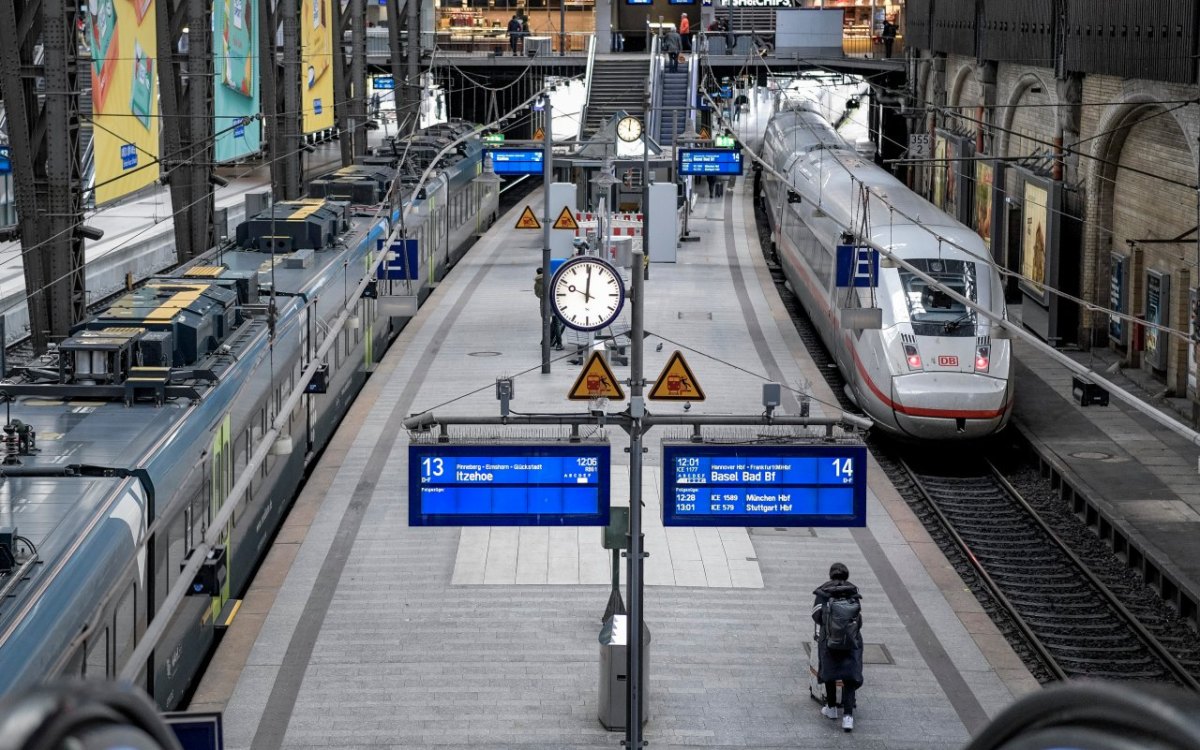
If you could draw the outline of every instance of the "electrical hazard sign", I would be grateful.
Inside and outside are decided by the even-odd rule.
[[[680,352],[676,350],[671,356],[666,365],[660,373],[654,386],[648,395],[649,400],[672,400],[701,401],[705,400],[705,395],[693,373]]]
[[[534,140],[539,140],[539,141],[544,139],[544,131],[542,127],[538,127],[535,131],[533,137]]]
[[[568,400],[589,400],[597,398],[606,398],[618,400],[623,400],[625,395],[616,377],[601,352],[596,351],[592,353],[579,376],[572,387],[568,395]]]
[[[564,206],[551,228],[558,230],[578,230],[579,226],[572,212],[568,206]]]
[[[541,229],[541,225],[530,206],[526,206],[514,227],[518,229]]]

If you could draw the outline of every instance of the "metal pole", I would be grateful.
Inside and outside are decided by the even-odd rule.
[[[551,371],[550,357],[551,317],[550,298],[552,291],[549,284],[551,259],[550,241],[553,218],[551,214],[551,192],[553,151],[552,138],[552,109],[549,92],[543,95],[544,109],[543,149],[544,161],[543,184],[544,196],[544,217],[543,221],[544,241],[542,256],[543,282],[543,293],[541,302],[542,332],[541,346],[542,352],[542,363],[541,372],[548,375]]]
[[[646,258],[650,257],[649,249],[647,245],[649,222],[649,193],[650,175],[648,145],[648,132],[651,111],[650,90],[648,85],[646,93],[642,133],[643,145],[643,188],[642,192],[643,252]],[[648,277],[648,266],[643,259],[643,264],[634,268],[639,271],[641,275]]]
[[[566,0],[559,0],[560,6],[560,57],[565,55],[566,38],[565,35],[565,4]]]
[[[631,369],[630,390],[630,493],[628,558],[627,562],[628,660],[628,698],[626,748],[639,748],[643,746],[641,731],[642,720],[640,706],[643,687],[641,683],[642,672],[643,592],[643,567],[642,506],[641,502],[644,400],[642,396],[644,281],[639,269],[644,268],[644,251],[635,250],[632,255],[634,269],[631,275],[631,341],[630,364]]]

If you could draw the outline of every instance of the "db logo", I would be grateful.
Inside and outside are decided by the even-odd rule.
[[[937,358],[937,364],[941,367],[958,367],[958,357],[953,355],[939,355]]]

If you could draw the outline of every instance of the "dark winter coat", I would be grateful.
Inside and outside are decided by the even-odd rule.
[[[860,618],[860,630],[853,649],[844,651],[828,651],[823,640],[817,642],[819,661],[818,677],[820,681],[825,682],[840,680],[857,688],[863,684],[863,643],[861,635],[861,615]],[[846,581],[831,580],[814,590],[815,599],[812,610],[812,618],[819,629],[821,625],[824,604],[832,598],[848,598],[861,599],[861,595],[855,585]]]

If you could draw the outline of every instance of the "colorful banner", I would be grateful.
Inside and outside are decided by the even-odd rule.
[[[992,246],[992,225],[993,203],[994,165],[984,161],[977,161],[976,166],[974,204],[974,222],[976,231],[982,239],[985,246],[990,250]]]
[[[334,115],[332,59],[333,47],[330,0],[301,0],[301,39],[303,123],[303,131],[310,132],[331,128],[334,124]]]
[[[214,96],[216,158],[218,162],[235,160],[257,152],[260,147],[261,122],[256,119],[245,121],[260,112],[259,65],[259,35],[257,29],[259,18],[259,0],[213,0]]]
[[[1023,193],[1023,207],[1024,229],[1022,243],[1022,259],[1021,272],[1025,278],[1038,284],[1046,283],[1046,264],[1048,235],[1047,231],[1048,197],[1046,189],[1030,181],[1025,181]],[[1036,294],[1042,294],[1039,287]]]
[[[158,180],[159,133],[156,50],[156,13],[154,0],[88,0],[86,38],[92,59],[93,138],[95,161],[96,203],[104,203],[151,184]]]

